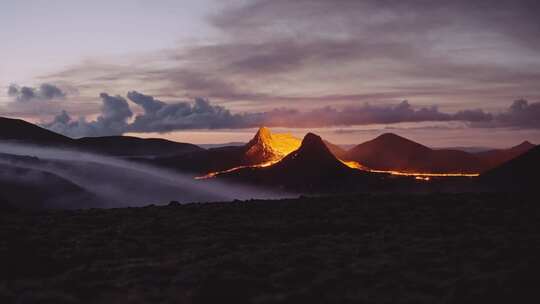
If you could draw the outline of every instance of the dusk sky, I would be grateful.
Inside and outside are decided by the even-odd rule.
[[[385,132],[393,132],[431,146],[473,146],[506,147],[528,140],[540,144],[540,2],[529,0],[465,0],[447,1],[425,0],[400,1],[382,0],[325,0],[161,1],[137,0],[129,1],[17,0],[0,3],[0,116],[24,118],[71,137],[131,134],[146,137],[162,137],[185,142],[204,143],[247,141],[260,125],[302,136],[309,130],[339,144],[356,144]]]

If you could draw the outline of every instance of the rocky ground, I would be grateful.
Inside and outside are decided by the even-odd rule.
[[[492,194],[432,194],[426,195],[374,194],[337,197],[303,198],[290,200],[178,205],[158,207],[69,211],[0,211],[0,303],[338,303],[538,303],[540,267],[540,206],[537,200],[527,196]]]

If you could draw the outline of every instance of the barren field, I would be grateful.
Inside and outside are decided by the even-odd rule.
[[[540,267],[540,207],[537,200],[524,195],[478,194],[431,194],[427,195],[367,194],[366,195],[302,198],[287,200],[156,206],[136,208],[65,211],[0,211],[0,303],[282,303],[518,303],[537,302]]]

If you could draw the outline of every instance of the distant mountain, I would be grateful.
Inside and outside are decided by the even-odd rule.
[[[433,148],[431,149],[438,150],[457,150],[466,152],[471,153],[479,153],[489,151],[494,149],[490,148],[477,146],[479,147],[471,146],[455,146],[453,147],[441,147]]]
[[[217,178],[273,187],[295,191],[304,191],[321,192],[345,190],[350,192],[357,190],[364,189],[374,182],[380,180],[380,176],[349,168],[334,156],[321,138],[313,133],[308,133],[304,138],[299,148],[286,156],[280,161],[268,167],[251,167],[239,169],[234,171],[221,174]]]
[[[356,146],[346,153],[345,159],[356,161],[372,169],[381,170],[391,170],[407,172],[438,173],[476,173],[482,171],[482,165],[480,159],[474,155],[462,151],[445,149],[435,150],[400,136],[390,133],[386,133],[372,140]]]
[[[218,148],[230,146],[243,146],[247,143],[245,142],[226,142],[228,143],[212,144],[198,144],[198,146],[203,148],[205,149]]]
[[[60,144],[64,145],[73,143],[72,139],[27,122],[23,120],[0,117],[0,140],[7,141],[30,144],[53,144],[57,145]]]
[[[5,142],[11,142],[21,144],[29,144],[38,145],[43,147],[66,148],[80,150],[86,152],[98,153],[113,156],[127,156],[131,157],[136,156],[157,156],[176,155],[186,153],[203,151],[204,149],[192,144],[175,142],[162,139],[146,139],[134,137],[124,136],[86,137],[87,138],[74,139],[58,134],[22,120],[16,119],[4,118],[0,117],[0,141]]]
[[[126,156],[130,157],[135,156],[149,156],[153,157],[158,156],[176,155],[180,154],[205,151],[204,149],[192,144],[175,142],[162,139],[153,138],[147,139],[125,136],[108,136],[104,137],[89,137],[78,139],[76,141],[76,146],[84,151],[93,152],[114,156]]]
[[[344,159],[346,157],[347,151],[346,149],[342,148],[342,147],[325,140],[323,140],[323,141],[333,155],[340,159]]]
[[[477,156],[481,158],[484,163],[486,167],[486,170],[494,168],[519,156],[530,150],[536,146],[528,141],[524,141],[524,142],[518,145],[508,149],[502,149],[492,150],[476,153]]]
[[[540,146],[535,146],[535,147],[521,155],[501,165],[482,174],[480,178],[481,182],[499,191],[504,190],[519,190],[537,190],[538,184],[538,175],[540,171]]]

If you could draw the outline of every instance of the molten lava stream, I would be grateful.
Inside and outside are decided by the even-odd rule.
[[[411,172],[406,172],[390,170],[379,170],[371,169],[357,162],[353,161],[346,161],[339,159],[342,163],[353,169],[357,169],[363,171],[375,173],[381,173],[399,176],[408,176],[415,177],[416,180],[430,181],[432,177],[476,177],[480,175],[477,173],[433,173]]]
[[[220,171],[212,172],[206,174],[202,176],[195,177],[194,179],[199,180],[213,178],[221,174],[233,172],[241,169],[248,168],[259,168],[271,166],[273,164],[278,162],[279,160],[277,161],[270,161],[265,163],[254,165],[250,165],[234,167],[229,169]]]

